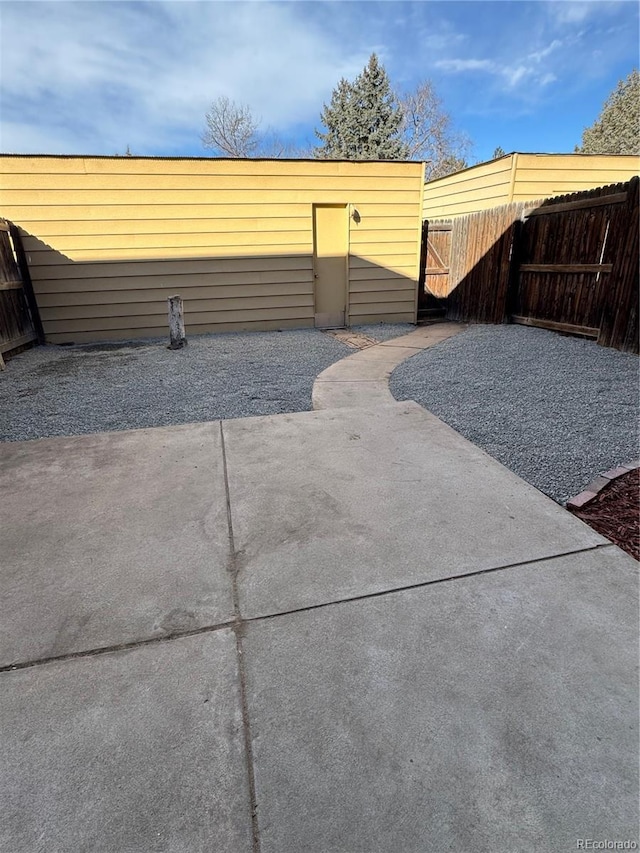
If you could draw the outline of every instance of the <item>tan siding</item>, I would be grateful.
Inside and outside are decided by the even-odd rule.
[[[247,187],[227,190],[205,190],[199,189],[173,190],[151,189],[143,190],[145,203],[161,209],[195,205],[210,205],[236,211],[249,211],[263,205],[308,205],[314,203],[320,191],[324,203],[343,203],[348,191],[326,187],[321,190],[287,190],[259,189]],[[141,190],[115,190],[107,189],[73,190],[73,201],[69,201],[69,190],[3,190],[3,196],[6,204],[18,207],[39,206],[44,209],[65,205],[72,213],[74,208],[89,205],[105,209],[117,206],[135,205],[139,202]],[[408,191],[390,191],[383,188],[362,188],[350,191],[356,193],[360,204],[375,203],[387,205],[392,204],[416,204],[419,200],[419,188]]]
[[[523,155],[519,155],[514,187],[514,201],[551,197],[617,183],[625,182],[640,172],[640,158],[632,156],[590,155]]]
[[[413,289],[401,290],[394,289],[392,290],[384,290],[376,291],[374,295],[370,292],[353,292],[351,295],[351,305],[362,305],[369,306],[375,303],[403,303],[405,302],[412,303],[414,298]]]
[[[309,316],[313,308],[313,295],[310,293],[306,294],[279,296],[241,296],[216,299],[209,297],[198,299],[191,299],[188,304],[188,313],[196,315],[240,309],[253,311],[276,308],[305,308],[304,315]],[[58,305],[54,307],[44,307],[40,309],[43,322],[51,320],[84,319],[91,319],[95,317],[95,303],[86,305]],[[153,309],[149,301],[138,302],[114,303],[101,306],[101,318],[126,316],[131,317],[147,317]],[[163,316],[165,304],[161,299],[159,314]]]
[[[357,251],[359,257],[365,258],[370,254],[383,255],[387,257],[390,255],[396,256],[401,255],[410,260],[411,254],[416,245],[415,239],[408,239],[413,235],[407,234],[402,234],[400,239],[395,239],[391,242],[378,241],[363,243],[351,243],[352,253]]]
[[[224,219],[247,218],[289,217],[297,219],[310,217],[310,202],[282,203],[271,204],[264,195],[260,201],[254,196],[253,202],[248,200],[243,204],[208,203],[204,204],[147,204],[139,203],[103,205],[80,204],[54,205],[36,203],[29,205],[8,204],[1,193],[3,211],[11,211],[11,216],[5,212],[5,218],[12,218],[17,222],[28,223],[36,211],[40,220],[54,222],[63,219],[94,220],[119,219],[132,219],[134,213],[143,220],[189,217],[215,221]],[[370,203],[365,210],[357,196],[355,202],[350,202],[348,193],[323,193],[318,196],[323,204],[353,203],[363,215],[387,218],[397,216],[412,217],[418,204],[419,194],[409,198],[406,204],[386,202],[381,193],[376,203]]]
[[[640,158],[631,156],[589,155],[563,154],[557,155],[517,153],[498,160],[476,166],[425,185],[423,209],[424,218],[450,218],[497,206],[510,201],[535,200],[626,181],[639,172]],[[510,182],[512,164],[514,168],[512,188]]]
[[[38,279],[48,279],[55,278],[68,280],[79,279],[83,281],[88,278],[119,278],[133,276],[157,276],[205,274],[230,275],[252,277],[266,276],[270,280],[290,270],[312,270],[312,260],[310,255],[245,258],[167,259],[140,260],[117,262],[101,262],[44,264],[38,266],[32,265],[32,272],[36,274]]]
[[[389,268],[370,265],[370,266],[360,268],[351,266],[350,277],[351,281],[370,281],[380,279],[396,280],[400,282],[410,282],[412,268],[405,268],[403,272],[402,268],[397,272],[393,271]]]
[[[499,159],[480,164],[451,174],[442,178],[427,182],[426,186],[429,187],[446,183],[448,185],[464,184],[478,179],[491,181],[497,175],[508,173],[511,167],[512,155],[508,155]]]
[[[170,283],[162,287],[153,286],[136,288],[132,287],[123,288],[61,292],[56,288],[53,292],[38,291],[38,303],[41,309],[65,306],[106,305],[120,303],[149,302],[160,301],[164,306],[167,297],[170,293],[172,285]],[[286,298],[305,295],[313,299],[313,283],[310,278],[308,281],[265,283],[242,286],[242,296],[250,299],[267,296],[275,296]],[[236,285],[213,284],[206,282],[198,285],[191,282],[189,286],[180,286],[180,294],[185,301],[237,297],[238,289]]]
[[[282,230],[306,232],[306,220],[292,217],[278,219],[274,217],[262,219],[249,217],[242,219],[220,219],[214,220],[182,218],[144,220],[132,218],[115,220],[111,218],[87,220],[70,219],[62,220],[42,220],[37,218],[23,219],[20,224],[27,231],[44,237],[48,236],[63,237],[105,236],[109,237],[134,234],[142,236],[147,234],[164,236],[180,234],[212,234],[237,233],[244,229],[257,233],[271,230],[278,231]],[[31,214],[37,214],[39,209],[34,209]]]
[[[596,155],[574,154],[534,154],[520,153],[518,157],[518,169],[538,168],[545,171],[552,169],[564,170],[583,171],[587,172],[594,169],[599,169],[608,171],[621,169],[631,171],[637,171],[640,161],[640,157],[632,155]]]
[[[29,219],[22,219],[21,224],[24,230],[38,235],[42,239],[47,236],[75,237],[81,235],[110,236],[136,234],[170,235],[179,234],[237,234],[246,231],[257,235],[265,231],[277,231],[286,230],[307,233],[309,220],[305,217],[294,216],[281,218],[271,217],[259,218],[248,216],[241,218],[223,218],[209,219],[205,218],[141,219],[130,218],[115,220],[111,218],[48,220],[34,218],[41,208],[33,208]],[[367,227],[360,230],[354,227],[351,239],[377,239],[390,230],[405,230],[414,235],[414,216],[402,217],[395,214],[391,219],[388,215],[374,216],[368,211]]]
[[[461,212],[465,213],[501,204],[508,200],[512,160],[512,155],[474,167],[424,184],[423,217],[429,219],[446,218]],[[473,200],[470,207],[468,200]]]
[[[385,305],[374,307],[375,313],[361,313],[355,309],[365,306],[354,306],[354,311],[352,313],[353,323],[366,324],[379,322],[382,315],[385,322],[392,323],[410,323],[415,322],[415,311],[414,304],[407,303],[407,310],[403,311],[399,309],[392,313],[386,311],[387,306]]]
[[[169,175],[200,176],[224,176],[253,177],[286,175],[303,177],[316,176],[323,178],[347,177],[367,179],[380,177],[383,168],[385,177],[412,177],[421,169],[420,164],[403,162],[350,161],[290,160],[253,160],[206,158],[150,158],[142,157],[122,158],[110,157],[18,156],[0,159],[0,174],[29,174],[40,173],[44,175],[63,174],[148,175],[154,178]]]
[[[313,318],[302,318],[271,320],[246,320],[235,322],[221,322],[201,324],[197,323],[197,317],[189,319],[189,334],[198,334],[243,331],[259,331],[288,329],[311,328],[314,324]],[[164,321],[162,325],[154,326],[149,326],[141,330],[119,329],[108,330],[108,334],[101,334],[94,331],[82,332],[76,331],[72,334],[68,332],[56,333],[51,331],[47,335],[47,339],[50,343],[59,344],[72,341],[78,344],[101,340],[128,340],[137,338],[160,337],[167,337],[167,325]],[[376,322],[376,319],[362,322]]]
[[[61,253],[78,255],[84,253],[91,257],[100,258],[99,253],[111,252],[111,258],[116,253],[121,257],[128,257],[124,252],[137,251],[147,252],[146,257],[160,249],[164,256],[168,250],[177,249],[183,257],[186,249],[197,249],[196,255],[204,252],[210,256],[210,249],[226,248],[232,246],[243,246],[247,249],[247,235],[240,233],[230,233],[200,232],[202,233],[154,234],[116,234],[61,236],[56,239],[56,251]],[[283,230],[277,231],[262,231],[252,234],[250,247],[260,247],[278,245],[305,246],[307,251],[311,245],[306,232],[302,230]],[[26,251],[36,254],[43,249],[43,245],[32,238],[28,238],[23,241]],[[296,248],[291,251],[300,251]]]
[[[392,284],[389,283],[389,279],[380,279],[358,282],[352,282],[351,292],[351,296],[358,293],[367,293],[372,294],[378,291],[386,291],[392,288],[394,292],[403,293],[407,291],[413,292],[413,287],[411,282],[407,280],[403,282],[396,280],[392,280]]]
[[[493,201],[498,198],[500,199],[499,204],[506,203],[506,197],[508,194],[509,188],[508,184],[504,184],[499,187],[479,187],[466,188],[458,194],[452,193],[447,202],[447,206],[453,206],[457,204],[464,204],[468,206],[481,205],[488,201],[492,203],[488,206],[494,206]],[[481,207],[477,209],[487,209]]]
[[[416,319],[408,306],[416,295],[421,212],[422,165],[418,163],[332,162],[319,161],[117,158],[11,157],[0,157],[0,214],[20,225],[47,336],[57,342],[158,335],[166,333],[166,296],[180,293],[185,301],[187,327],[190,332],[312,325],[314,317],[312,204],[342,203],[358,209],[359,222],[349,219],[350,266],[349,284],[354,317]]]
[[[387,254],[385,251],[385,268],[403,272],[412,270],[414,265],[414,259],[410,253],[391,253],[394,247],[390,246]],[[366,254],[352,255],[350,257],[350,265],[352,270],[361,269],[367,270],[371,268],[371,262]]]
[[[175,175],[159,173],[153,175],[153,187],[157,192],[182,191],[201,193],[206,192],[255,192],[257,180],[261,189],[273,192],[301,192],[301,178],[305,192],[331,191],[340,192],[367,189],[372,186],[369,176],[342,176],[335,174],[329,179],[326,175],[307,175],[275,174],[264,176],[255,172],[242,175],[208,174],[195,174]],[[108,186],[105,186],[105,174],[54,174],[13,173],[2,175],[0,181],[3,189],[19,192],[67,192],[71,190],[78,192],[131,191],[148,191],[150,176],[128,172],[119,174],[111,172],[108,177]],[[413,175],[395,177],[388,176],[385,180],[383,191],[419,192]]]
[[[279,257],[286,258],[285,266],[288,267],[289,256],[305,259],[306,265],[310,267],[310,252],[298,253],[299,246],[282,245],[277,251],[267,255],[273,248],[264,246],[250,247],[253,251],[245,256],[239,253],[237,257],[212,256],[213,252],[205,253],[198,257],[198,252],[183,251],[179,256],[169,249],[165,251],[157,250],[142,255],[139,249],[132,255],[126,251],[118,252],[116,257],[107,257],[105,252],[83,253],[81,258],[70,252],[68,254],[56,253],[49,250],[28,251],[29,264],[33,267],[44,267],[65,266],[69,275],[77,275],[84,277],[86,271],[90,269],[93,275],[119,275],[131,268],[139,274],[142,267],[146,274],[159,274],[166,271],[219,269],[221,263],[234,264],[239,271],[249,268],[263,260],[256,268],[279,268]]]
[[[85,332],[123,331],[123,320],[126,320],[126,331],[137,331],[159,327],[166,318],[166,311],[148,312],[141,316],[132,315],[127,312],[119,316],[103,316],[79,319],[51,320],[47,324],[52,333],[70,332],[68,333]],[[201,311],[192,314],[186,305],[185,310],[185,320],[190,323],[193,318],[197,325],[214,328],[217,323],[251,321],[258,322],[264,320],[277,321],[281,319],[308,319],[308,311],[305,307],[269,308],[244,308],[229,310]]]
[[[82,300],[82,294],[94,292],[108,293],[131,290],[154,290],[165,293],[164,298],[175,293],[192,288],[213,287],[226,287],[241,288],[241,293],[247,287],[270,285],[278,285],[281,293],[289,292],[292,285],[313,287],[312,272],[308,271],[295,275],[284,273],[270,277],[264,276],[259,280],[239,279],[233,276],[216,276],[208,274],[197,275],[187,274],[179,276],[128,276],[97,279],[41,279],[34,283],[35,295],[45,294],[74,293],[78,294],[78,300]],[[111,297],[106,301],[112,301]]]

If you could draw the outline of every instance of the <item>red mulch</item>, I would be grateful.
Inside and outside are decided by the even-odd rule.
[[[580,509],[570,510],[577,516],[640,562],[640,469],[636,469],[612,481],[609,485],[605,486],[589,504]]]

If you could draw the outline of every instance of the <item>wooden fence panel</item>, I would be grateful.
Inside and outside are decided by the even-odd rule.
[[[449,294],[447,315],[450,319],[462,321],[474,320],[478,322],[501,323],[507,319],[507,300],[511,275],[511,262],[516,224],[526,209],[522,203],[515,203],[472,214],[453,220],[449,282]]]
[[[0,368],[4,365],[2,354],[41,338],[41,329],[37,308],[28,276],[26,260],[22,255],[22,247],[17,229],[6,221],[0,219]]]
[[[639,245],[638,196],[639,178],[635,177],[629,182],[545,200],[510,204],[457,218],[447,223],[450,243],[438,253],[442,266],[447,265],[448,275],[431,284],[425,276],[425,290],[447,298],[447,317],[452,320],[497,323],[510,321],[593,337],[602,345],[633,352],[639,352]],[[440,222],[427,223],[429,245],[438,246]]]
[[[530,212],[521,230],[519,252],[520,261],[518,283],[513,302],[513,321],[597,338],[605,306],[612,296],[612,280],[613,262],[624,245],[628,229],[626,204],[628,185],[614,185],[547,201]]]
[[[425,235],[426,261],[424,285],[426,292],[438,298],[446,297],[450,291],[449,265],[451,254],[451,247],[452,225],[450,221],[436,221],[425,223]]]
[[[609,298],[605,303],[601,320],[598,344],[636,353],[640,352],[639,305],[640,300],[639,279],[640,275],[639,214],[640,201],[639,196],[640,179],[636,177],[630,181],[626,205],[620,207],[620,214],[626,227],[626,235],[622,236],[618,250],[613,261],[613,268],[609,283]]]

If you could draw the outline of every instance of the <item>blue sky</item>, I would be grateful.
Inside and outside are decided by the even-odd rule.
[[[608,93],[639,63],[638,6],[637,2],[543,2],[486,2],[482,0],[426,2],[144,2],[55,2],[0,2],[0,151],[10,153],[122,154],[128,144],[139,155],[206,156],[200,140],[210,101],[222,94],[250,106],[263,123],[294,142],[312,144],[321,109],[341,76],[353,79],[375,50],[397,88],[411,88],[425,78],[433,81],[458,130],[466,132],[474,143],[471,162],[490,159],[497,145],[508,151],[571,152],[584,128],[595,120]]]

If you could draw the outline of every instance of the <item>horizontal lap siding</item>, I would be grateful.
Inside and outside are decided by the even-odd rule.
[[[412,167],[420,165],[391,161],[387,163],[345,161],[256,159],[178,158],[133,157],[129,158],[105,157],[71,157],[42,155],[31,157],[13,157],[14,162],[19,162],[24,168],[13,167],[7,168],[0,162],[0,172],[12,174],[33,174],[40,173],[48,175],[61,174],[131,174],[152,176],[156,179],[168,175],[177,175],[185,177],[219,175],[245,178],[249,175],[261,177],[289,175],[295,177],[316,176],[326,181],[329,166],[331,177],[359,178],[369,175],[376,175],[381,165],[385,166],[387,177],[406,177],[414,174]],[[212,163],[217,163],[215,170],[210,167]],[[113,163],[119,164],[115,169]]]
[[[261,331],[289,329],[310,328],[314,326],[313,319],[303,318],[288,319],[283,317],[273,320],[262,317],[257,320],[250,319],[244,312],[241,320],[229,320],[224,315],[216,317],[215,325],[208,322],[201,323],[198,315],[188,317],[188,334],[204,334],[212,332]],[[128,340],[144,338],[167,337],[167,327],[166,314],[155,317],[159,325],[147,325],[141,330],[129,325],[125,328],[107,328],[100,330],[73,330],[73,341],[78,344],[103,340]],[[70,340],[70,332],[65,326],[65,332],[48,331],[46,340],[54,344],[61,344]]]
[[[373,324],[381,321],[381,314],[380,307],[384,308],[387,306],[379,306],[377,310],[374,305],[371,310],[376,313],[364,313],[354,312],[352,316],[352,324]],[[391,323],[400,323],[415,322],[411,319],[407,319],[410,312],[399,310],[395,313],[391,313],[386,311],[382,312],[384,318],[384,322]]]
[[[626,182],[640,171],[640,158],[628,155],[569,155],[519,154],[515,176],[513,195],[514,201],[553,197],[613,184]]]
[[[424,187],[423,219],[446,219],[503,204],[508,201],[513,157],[509,156],[492,162],[479,165],[428,183]]]
[[[361,221],[350,220],[350,287],[355,315],[369,303],[368,312],[381,320],[401,313],[405,319],[415,320],[422,172],[422,164],[195,159],[0,157],[0,213],[20,225],[47,336],[53,342],[153,336],[166,333],[166,297],[180,292],[184,300],[188,332],[313,326],[314,300],[312,204],[348,204],[358,209]]]
[[[424,191],[423,218],[428,220],[453,218],[502,205],[506,203],[546,198],[627,181],[639,172],[640,158],[634,156],[561,154],[557,155],[517,153],[461,171],[426,184]]]

